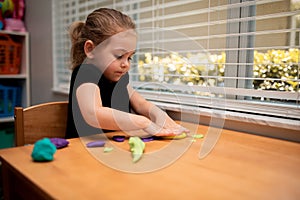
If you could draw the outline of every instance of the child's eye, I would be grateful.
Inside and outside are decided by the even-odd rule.
[[[120,60],[121,59],[125,58],[124,55],[115,55],[115,58]],[[132,57],[128,57],[127,60],[130,61],[132,60]]]
[[[115,55],[115,58],[120,59],[122,59],[123,56],[121,55]]]

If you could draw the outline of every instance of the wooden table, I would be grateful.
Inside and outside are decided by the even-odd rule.
[[[54,160],[50,162],[33,162],[31,158],[32,146],[27,146],[1,150],[0,153],[2,165],[2,178],[4,182],[5,199],[119,199],[203,199],[207,200],[220,199],[249,199],[253,200],[264,199],[282,199],[293,200],[300,199],[300,144],[227,130],[222,130],[222,135],[211,153],[203,159],[198,158],[199,151],[204,139],[198,139],[192,143],[188,150],[173,163],[160,169],[145,173],[131,173],[117,170],[101,162],[85,148],[84,142],[79,139],[71,139],[68,147],[57,150],[54,156]],[[108,142],[107,145],[116,145],[112,152],[104,153],[103,148],[97,148],[99,154],[116,161],[122,160],[123,164],[131,163],[130,153],[120,156],[114,153],[117,148],[123,149],[123,153],[128,151],[129,147],[127,142],[120,143]],[[135,165],[141,165],[152,157],[151,151],[155,153],[168,146],[170,140],[146,142],[145,156]],[[208,127],[199,125],[197,132],[206,134]],[[172,142],[176,145],[192,138],[188,138]]]

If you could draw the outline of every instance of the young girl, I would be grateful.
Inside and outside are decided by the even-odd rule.
[[[188,131],[187,129],[174,122],[168,115],[153,104],[145,99],[129,85],[129,77],[128,72],[130,68],[130,61],[135,52],[137,37],[135,30],[135,25],[130,18],[117,10],[105,8],[100,8],[89,14],[85,22],[74,22],[70,28],[70,34],[72,42],[71,56],[72,66],[72,73],[69,97],[69,105],[66,138],[71,138],[81,136],[85,136],[113,130],[122,130],[128,134],[143,137],[152,135],[163,136],[177,135]]]

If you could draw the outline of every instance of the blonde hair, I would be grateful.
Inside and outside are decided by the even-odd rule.
[[[79,21],[72,23],[69,29],[69,33],[71,40],[72,44],[71,53],[71,69],[73,69],[83,63],[83,62],[86,57],[84,50],[84,45],[87,40],[91,40],[96,46],[105,40],[113,35],[126,30],[133,29],[136,27],[134,23],[130,17],[116,10],[107,8],[102,8],[95,10],[87,16],[86,22]]]

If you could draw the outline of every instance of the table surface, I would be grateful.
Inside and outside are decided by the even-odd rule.
[[[54,156],[54,160],[50,162],[33,162],[30,156],[34,145],[0,150],[1,159],[10,165],[25,177],[32,182],[33,186],[39,188],[53,198],[58,199],[179,199],[256,199],[300,199],[300,144],[292,142],[275,139],[227,130],[222,130],[221,136],[210,154],[199,160],[199,152],[204,139],[198,139],[194,142],[189,142],[191,144],[183,154],[168,164],[159,168],[159,164],[169,157],[166,153],[163,157],[159,156],[162,151],[172,146],[180,148],[186,144],[192,138],[187,138],[180,140],[167,140],[147,142],[144,156],[136,163],[132,162],[128,141],[120,143],[108,141],[106,146],[114,146],[113,151],[104,153],[102,147],[90,149],[85,148],[86,140],[70,139],[68,148],[58,149]],[[196,133],[206,134],[209,127],[199,125]],[[143,172],[144,167],[148,167],[152,163],[149,172]],[[189,123],[184,123],[186,127],[197,126]],[[129,170],[138,170],[137,174]],[[94,152],[102,158],[95,156]]]

